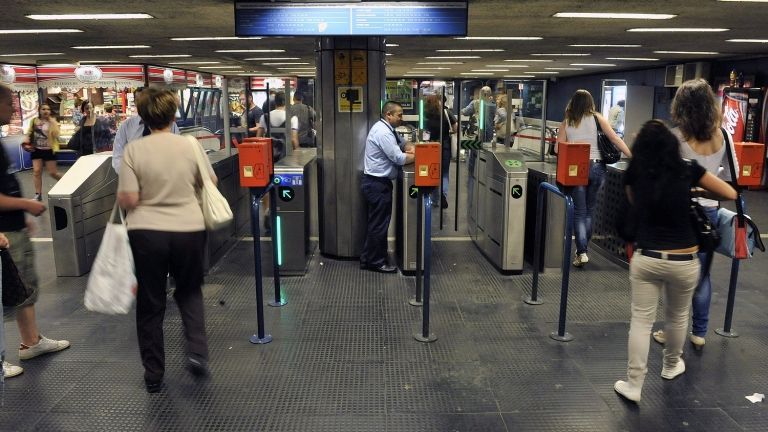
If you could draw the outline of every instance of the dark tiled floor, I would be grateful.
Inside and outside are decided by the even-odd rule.
[[[413,278],[360,271],[355,261],[336,261],[314,255],[307,277],[283,278],[285,308],[265,307],[266,329],[275,339],[268,345],[251,345],[247,339],[257,330],[251,243],[241,241],[206,279],[205,298],[213,377],[198,383],[183,368],[183,344],[178,311],[170,298],[166,321],[167,376],[164,390],[152,396],[144,392],[132,315],[106,316],[87,312],[81,304],[86,278],[55,278],[51,242],[36,242],[43,293],[38,308],[42,330],[51,337],[71,339],[73,347],[61,353],[24,362],[25,374],[6,382],[0,412],[0,430],[79,431],[385,431],[554,431],[768,431],[768,403],[751,404],[743,396],[768,392],[768,300],[765,296],[764,272],[768,259],[764,253],[741,265],[733,328],[742,336],[729,340],[710,332],[704,352],[686,351],[687,373],[670,383],[659,378],[661,347],[652,343],[643,401],[637,405],[624,402],[613,393],[612,384],[625,374],[629,303],[627,272],[594,254],[588,268],[571,272],[567,331],[576,339],[562,344],[547,337],[557,326],[560,283],[558,275],[541,275],[542,306],[528,306],[520,300],[530,293],[530,269],[519,276],[500,276],[468,241],[438,241],[434,243],[432,327],[439,340],[425,345],[412,339],[420,327],[421,310],[407,304],[413,293]],[[730,263],[718,256],[713,268],[712,329],[723,325]],[[756,220],[768,220],[765,193],[749,192],[750,209]],[[4,316],[9,348],[18,344],[18,332],[10,314]],[[265,299],[272,296],[272,280],[265,280]],[[9,360],[18,364],[16,349],[9,349]]]

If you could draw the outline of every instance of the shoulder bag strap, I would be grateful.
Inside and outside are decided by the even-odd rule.
[[[198,166],[198,168],[204,187],[208,187],[213,186],[210,177],[209,173],[201,152],[202,149],[197,139],[191,135],[187,135],[186,138],[190,142],[193,151],[195,155]]]
[[[597,118],[597,116],[593,114],[593,118],[596,125],[596,129],[598,134],[602,132],[603,132],[600,123]]]
[[[744,220],[743,199],[741,189],[738,184],[737,179],[738,179],[734,164],[731,137],[725,129],[721,127],[721,131],[724,139],[725,151],[727,155],[728,162],[731,178],[732,186],[736,189],[737,193],[736,203],[739,227],[744,227]]]

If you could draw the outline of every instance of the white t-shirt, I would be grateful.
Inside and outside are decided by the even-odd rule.
[[[270,121],[271,128],[277,128],[282,127],[285,122],[286,118],[286,111],[283,109],[276,109],[269,112]],[[290,128],[293,130],[298,130],[298,118],[294,115],[290,120]],[[260,118],[259,123],[260,127],[265,130],[267,129],[266,120],[266,114]]]
[[[566,135],[569,143],[586,143],[590,144],[590,159],[602,159],[597,144],[597,129],[594,115],[588,114],[583,117],[577,126],[566,125]]]

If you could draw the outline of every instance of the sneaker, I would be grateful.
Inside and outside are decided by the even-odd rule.
[[[666,343],[666,339],[665,335],[664,330],[658,330],[652,333],[653,338],[657,343],[664,344]]]
[[[627,399],[631,401],[638,402],[641,400],[641,389],[636,388],[629,383],[625,381],[617,381],[614,385],[614,389],[618,394]]]
[[[197,377],[206,377],[210,374],[208,366],[207,361],[196,356],[189,356],[187,362],[187,368],[191,374]]]
[[[42,200],[42,195],[40,193],[36,193],[34,197],[35,200],[41,202]]]
[[[700,349],[705,345],[705,338],[703,337],[692,334],[690,334],[689,338],[691,343],[693,344],[695,348]]]
[[[584,264],[588,263],[589,259],[586,253],[579,253],[581,254],[576,254],[575,259],[574,257],[573,264],[574,266],[579,268],[584,266]]]
[[[53,340],[40,335],[40,339],[37,344],[31,346],[27,346],[23,344],[20,344],[19,355],[19,360],[27,360],[44,354],[56,352],[66,349],[70,346],[70,342],[65,340]]]
[[[665,379],[670,380],[675,378],[685,372],[685,364],[681,357],[678,361],[676,365],[672,367],[668,367],[664,366],[661,373],[661,377]]]
[[[23,373],[23,368],[4,361],[2,363],[3,374],[4,378],[11,378],[19,375]]]

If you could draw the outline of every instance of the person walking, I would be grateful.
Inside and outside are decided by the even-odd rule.
[[[24,150],[30,152],[33,166],[33,184],[35,191],[35,199],[42,202],[42,169],[44,164],[49,175],[57,181],[62,177],[58,172],[55,154],[59,149],[59,144],[60,126],[53,116],[49,105],[45,104],[40,106],[38,118],[32,120],[29,130],[22,145]]]
[[[61,351],[71,346],[68,340],[53,340],[42,335],[38,327],[35,306],[39,296],[39,289],[35,267],[35,252],[29,236],[29,231],[34,225],[34,221],[26,219],[26,213],[37,217],[47,209],[40,201],[22,198],[20,185],[15,175],[9,172],[10,163],[4,149],[0,148],[0,232],[4,233],[11,257],[18,268],[25,285],[32,291],[32,295],[15,309],[16,320],[21,341],[18,353],[20,360],[24,361],[41,355]],[[9,124],[14,111],[12,90],[0,83],[0,126]],[[4,361],[2,367],[5,379],[23,374],[23,368]],[[53,122],[46,131],[51,132],[50,128],[56,126]],[[42,128],[42,124],[38,122],[38,127]],[[50,113],[49,106],[46,112]]]
[[[577,267],[583,267],[589,260],[587,252],[592,233],[592,219],[596,204],[598,194],[603,185],[606,168],[597,145],[597,122],[612,143],[628,157],[632,157],[630,150],[621,138],[616,134],[602,115],[596,111],[594,101],[590,93],[585,90],[577,90],[569,101],[565,111],[565,118],[560,126],[557,142],[577,142],[590,144],[590,160],[589,177],[587,186],[578,186],[570,188],[567,192],[573,199],[574,209],[574,224],[576,247],[576,253],[572,264]]]
[[[442,95],[436,94],[427,97],[425,113],[426,121],[426,129],[430,135],[430,141],[437,142],[441,142],[441,187],[442,193],[438,202],[438,195],[439,191],[435,189],[433,195],[433,206],[437,207],[439,205],[444,209],[448,207],[448,201],[449,177],[451,153],[451,134],[455,133],[457,126],[457,119],[444,105],[443,99]]]
[[[646,374],[651,329],[656,316],[656,310],[660,294],[664,292],[666,345],[663,354],[662,378],[670,380],[685,372],[685,364],[681,357],[687,328],[691,298],[699,276],[700,266],[697,237],[690,219],[690,203],[691,188],[700,187],[708,194],[729,199],[736,199],[736,191],[729,185],[708,172],[696,162],[680,158],[678,139],[661,121],[651,120],[641,128],[633,145],[634,155],[625,174],[624,180],[626,193],[637,220],[636,243],[637,248],[630,264],[631,302],[631,317],[628,344],[628,364],[626,381],[620,380],[614,384],[615,391],[626,399],[637,402],[641,400],[641,393]]]
[[[678,89],[672,102],[671,109],[672,119],[679,126],[672,131],[678,139],[680,153],[685,158],[695,160],[710,173],[729,181],[736,181],[731,176],[723,131],[720,127],[722,117],[716,97],[712,89],[704,79],[695,79],[683,83]],[[713,253],[702,253],[698,256],[702,264],[700,277],[692,301],[692,331],[689,338],[694,347],[699,348],[704,346],[708,329],[709,314],[712,292],[710,272],[713,257]],[[697,199],[713,226],[717,225],[718,200],[702,197]],[[653,332],[654,340],[662,344],[667,341],[663,329]],[[738,160],[731,145],[731,155],[733,159],[735,171],[739,173]]]
[[[187,367],[196,376],[208,375],[208,349],[201,287],[203,282],[203,261],[206,233],[203,216],[198,197],[202,187],[202,175],[208,175],[215,183],[217,180],[209,161],[206,172],[200,173],[195,153],[200,151],[207,162],[203,147],[171,132],[177,107],[176,97],[170,91],[150,88],[144,90],[137,102],[138,113],[152,133],[132,142],[124,151],[118,186],[118,203],[127,213],[126,223],[135,263],[138,285],[136,315],[137,333],[147,393],[155,393],[161,389],[165,368],[163,321],[166,305],[166,284],[169,271],[176,281],[174,297],[180,312],[187,344]]]
[[[364,171],[361,181],[361,189],[367,204],[367,226],[365,240],[360,258],[360,268],[381,273],[394,273],[398,269],[388,264],[387,245],[387,234],[391,217],[393,181],[397,176],[399,168],[414,161],[414,146],[404,144],[395,130],[402,121],[403,109],[399,103],[388,101],[382,106],[382,118],[373,125],[366,138],[364,157]]]

